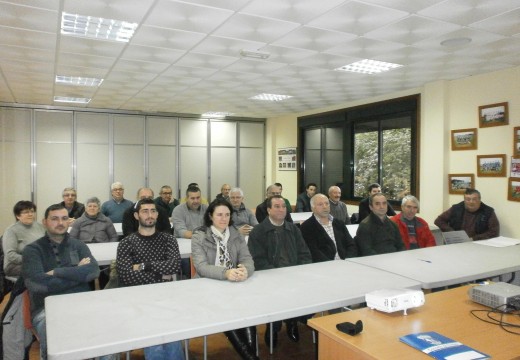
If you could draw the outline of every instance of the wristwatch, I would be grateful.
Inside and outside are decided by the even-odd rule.
[[[139,264],[138,270],[140,271],[144,271],[145,269],[145,263],[140,263],[142,264]]]

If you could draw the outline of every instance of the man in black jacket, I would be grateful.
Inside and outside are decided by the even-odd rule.
[[[307,244],[311,253],[313,262],[319,262],[333,260],[345,260],[343,259],[357,256],[357,248],[355,243],[348,231],[345,224],[342,220],[334,218],[330,214],[330,205],[329,200],[324,194],[316,194],[311,198],[310,202],[313,215],[301,224],[300,229],[303,237]]]
[[[444,232],[458,230],[464,230],[471,239],[475,240],[482,240],[500,236],[500,228],[498,219],[493,208],[481,202],[481,195],[479,190],[467,188],[464,194],[464,201],[454,205],[449,209],[437,217],[434,223]]]

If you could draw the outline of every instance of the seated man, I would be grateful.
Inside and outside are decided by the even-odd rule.
[[[371,196],[377,193],[381,193],[381,186],[377,183],[373,183],[368,186],[368,192],[369,196],[366,198],[360,201],[359,205],[358,216],[358,222],[360,223],[371,213],[371,209],[369,205],[369,200]],[[396,213],[388,202],[387,207],[386,215],[395,217]]]
[[[200,203],[206,205],[210,204],[209,203],[207,199],[202,196],[201,195]],[[200,189],[199,185],[196,183],[190,183],[187,188],[194,187],[196,187]],[[186,202],[187,201],[187,197],[183,197],[180,201],[181,204]]]
[[[317,190],[317,185],[314,183],[308,183],[305,191],[298,195],[296,205],[295,212],[311,212],[310,199],[313,197]]]
[[[267,198],[267,205],[268,217],[264,219],[262,223],[254,227],[249,236],[248,246],[254,261],[256,271],[262,270],[286,267],[311,263],[312,259],[311,255],[298,227],[292,223],[285,221],[286,217],[286,207],[284,199],[279,195],[275,195]],[[297,321],[305,322],[307,317],[300,317],[285,320],[289,339],[294,342],[299,342],[299,334],[297,325]],[[277,333],[281,327],[281,321],[273,323],[273,346],[277,345]],[[270,327],[268,324],[265,335],[265,341],[268,346],[271,338]]]
[[[286,208],[288,213],[291,213],[292,211],[292,207],[289,200],[288,199],[284,197],[284,200],[286,204]],[[281,183],[277,182],[273,184],[277,186],[280,188],[280,195],[282,195],[283,189],[283,185]]]
[[[137,203],[134,210],[134,217],[139,223],[138,231],[124,238],[119,244],[117,250],[116,267],[120,282],[124,286],[134,286],[173,281],[175,275],[179,269],[181,259],[177,240],[170,234],[156,231],[155,227],[158,215],[155,203],[152,199],[144,199]],[[144,349],[145,359],[184,359],[184,355],[180,341],[148,347]]]
[[[169,219],[172,215],[173,209],[180,204],[179,200],[173,197],[173,191],[171,187],[167,185],[161,187],[159,195],[161,195],[154,199],[155,204],[167,212]]]
[[[414,249],[435,246],[436,244],[435,239],[426,221],[416,215],[419,210],[419,201],[414,195],[408,195],[403,198],[401,207],[402,211],[401,213],[391,218],[398,226],[400,234],[406,248],[407,249]]]
[[[230,201],[230,194],[231,186],[228,184],[223,184],[221,188],[221,193],[220,193],[216,195],[216,199],[224,199],[228,201]]]
[[[330,213],[334,218],[343,221],[347,225],[351,223],[347,208],[345,203],[341,201],[341,189],[337,186],[331,186],[328,191],[330,206]],[[312,209],[312,203],[311,206]]]
[[[201,203],[201,192],[198,187],[192,186],[187,189],[186,196],[187,201],[181,204],[174,209],[172,215],[172,220],[175,236],[179,238],[184,238],[191,239],[193,234],[193,230],[203,225],[204,223],[203,217],[208,205]],[[183,258],[181,264],[182,273],[186,278],[190,278],[191,270],[190,259],[186,258]]]
[[[243,192],[240,188],[234,188],[230,190],[230,201],[233,208],[232,219],[233,225],[237,227],[240,233],[244,236],[249,235],[250,232],[255,225],[258,225],[258,221],[252,211],[245,207],[243,200],[244,199]]]
[[[281,196],[281,188],[274,184],[267,187],[266,192],[266,199],[260,204],[256,208],[255,215],[258,223],[261,223],[264,219],[268,217],[267,203],[269,198],[276,195]],[[293,222],[289,212],[286,211],[285,221]],[[285,198],[284,201],[285,203]]]
[[[313,215],[301,224],[300,229],[303,237],[311,253],[313,262],[319,262],[333,260],[345,260],[343,259],[357,256],[357,248],[355,243],[342,220],[334,218],[330,213],[329,199],[324,194],[316,194],[311,199],[311,207]]]
[[[405,250],[405,247],[398,229],[397,225],[387,217],[387,200],[385,195],[381,193],[377,193],[369,197],[369,204],[371,212],[361,223],[358,228],[355,239],[358,247],[359,255],[364,256],[395,252]]]
[[[138,204],[136,202],[124,212],[122,226],[123,236],[125,237],[137,231],[139,226],[139,222],[137,221],[133,215],[134,211],[134,207]],[[166,211],[159,207],[157,209],[158,213],[158,217],[156,227],[157,231],[166,232],[171,234],[172,230],[168,215]],[[137,195],[137,201],[145,199],[153,199],[154,194],[152,189],[143,187],[138,190]]]
[[[475,240],[483,240],[500,236],[500,227],[498,219],[493,208],[481,202],[481,195],[478,190],[467,188],[464,194],[464,201],[454,205],[449,209],[438,216],[434,223],[444,232],[459,230],[464,230],[471,239]]]
[[[23,251],[22,260],[22,276],[29,291],[32,323],[38,335],[40,343],[40,359],[47,359],[46,326],[44,303],[45,296],[65,294],[90,291],[89,282],[99,277],[99,267],[97,262],[93,257],[87,245],[81,241],[70,237],[67,231],[69,220],[68,210],[60,204],[55,204],[46,209],[42,223],[46,229],[46,235],[26,246]]]
[[[68,187],[63,190],[62,195],[63,200],[60,204],[67,209],[69,216],[69,227],[73,221],[81,216],[85,212],[85,208],[83,204],[76,201],[77,199],[77,193],[75,188]]]
[[[107,201],[102,204],[101,211],[104,215],[110,218],[113,223],[122,223],[125,210],[126,210],[134,204],[130,201],[124,198],[124,185],[120,182],[114,182],[111,186],[111,191],[112,199]]]

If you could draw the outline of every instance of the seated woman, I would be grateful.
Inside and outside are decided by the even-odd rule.
[[[3,236],[2,243],[4,254],[4,271],[6,276],[11,277],[19,277],[21,272],[22,260],[22,252],[25,246],[42,237],[45,235],[45,229],[42,224],[35,221],[36,215],[36,205],[30,201],[18,201],[13,208],[14,215],[17,222],[6,229]]]
[[[96,197],[88,198],[85,205],[85,212],[71,224],[70,237],[78,239],[86,243],[92,243],[113,242],[118,241],[118,236],[111,219],[100,212],[100,200]],[[109,278],[108,272],[109,270],[109,266],[100,266],[101,271],[99,278],[99,285],[102,290],[108,282]]]
[[[243,238],[233,225],[231,219],[232,207],[230,203],[224,199],[216,199],[209,206],[204,215],[204,226],[195,230],[192,239],[192,252],[193,264],[197,273],[195,277],[203,277],[234,282],[247,280],[248,276],[252,275],[254,271],[254,264],[248,248]],[[243,359],[259,359],[256,355],[256,326],[224,332],[230,342]]]

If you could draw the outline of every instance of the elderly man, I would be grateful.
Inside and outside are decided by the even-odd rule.
[[[130,207],[125,211],[123,217],[122,230],[125,237],[137,231],[139,227],[139,222],[134,216],[134,209],[137,204],[137,202]],[[158,216],[156,227],[157,231],[163,232],[172,233],[171,225],[166,211],[161,208],[157,208]],[[154,195],[153,190],[150,188],[143,187],[138,190],[137,195],[137,201],[147,199],[153,199]]]
[[[111,191],[112,199],[109,200],[103,203],[101,207],[101,212],[106,216],[110,218],[113,223],[123,223],[123,216],[125,211],[132,206],[132,202],[130,200],[124,199],[124,185],[120,182],[114,182],[111,186]]]
[[[170,234],[156,231],[156,225],[158,213],[154,200],[146,198],[137,203],[132,214],[139,224],[138,231],[124,238],[118,245],[117,252],[116,266],[120,281],[125,286],[135,286],[173,281],[175,275],[179,269],[181,259],[177,240]],[[168,343],[144,348],[145,359],[185,359],[180,341]]]
[[[239,231],[243,236],[247,236],[255,225],[258,225],[258,221],[252,211],[245,207],[244,202],[243,204],[244,197],[242,189],[238,188],[231,189],[229,194],[231,204],[233,208],[232,217],[233,224],[237,227]]]
[[[464,230],[471,239],[475,240],[482,240],[496,237],[500,235],[500,227],[498,219],[493,208],[481,202],[481,195],[479,191],[475,189],[466,189],[464,196],[464,201],[454,205],[449,209],[437,217],[434,223],[444,232],[459,230]]]
[[[310,199],[313,197],[317,190],[317,185],[314,183],[308,183],[305,191],[298,195],[296,205],[295,212],[311,212]]]
[[[405,247],[398,229],[397,225],[387,217],[387,200],[385,195],[381,193],[375,193],[369,197],[369,204],[371,212],[361,223],[358,228],[356,235],[356,243],[358,247],[359,255],[363,256],[379,254],[395,252],[405,250]]]
[[[420,206],[419,201],[414,195],[408,195],[403,198],[401,207],[402,211],[401,213],[391,218],[398,226],[400,234],[406,248],[407,249],[414,249],[435,246],[436,244],[435,239],[426,221],[416,215]]]
[[[168,218],[172,216],[173,209],[180,204],[179,200],[173,197],[173,191],[171,187],[167,185],[163,185],[160,190],[159,197],[155,198],[154,201],[156,205],[166,211],[168,215]]]
[[[312,263],[312,258],[310,252],[297,226],[290,222],[286,221],[286,205],[284,199],[279,195],[273,195],[267,199],[267,205],[268,217],[263,220],[260,224],[254,227],[249,236],[248,246],[254,261],[256,271],[262,270],[285,267]],[[299,341],[299,334],[297,325],[297,321],[305,321],[306,317],[286,319],[287,334],[290,340],[294,342]],[[273,325],[273,332],[272,336],[273,346],[277,345],[277,333],[281,327],[281,322],[275,322]],[[266,345],[270,344],[271,335],[269,326],[267,326],[265,337]]]
[[[329,200],[324,194],[316,194],[311,199],[311,207],[313,215],[301,224],[300,229],[303,237],[306,242],[311,253],[313,262],[319,262],[333,260],[345,260],[343,259],[357,256],[357,248],[343,221],[334,217],[330,213],[330,207]]]
[[[369,205],[369,201],[371,196],[378,193],[381,193],[381,186],[377,183],[373,183],[368,186],[368,197],[360,201],[359,205],[358,216],[358,222],[360,223],[371,213],[371,209]],[[387,203],[387,208],[386,215],[391,216],[397,215],[389,203]]]
[[[26,246],[23,251],[22,260],[22,276],[29,291],[32,323],[38,335],[40,346],[40,359],[47,359],[46,332],[46,323],[44,301],[47,296],[90,291],[89,283],[99,276],[99,267],[86,244],[79,240],[71,238],[67,232],[69,219],[68,211],[60,204],[56,204],[47,208],[42,222],[46,230],[46,235]]]
[[[224,199],[228,201],[230,201],[230,195],[231,185],[227,184],[223,184],[221,187],[221,193],[220,193],[216,195],[216,199]]]
[[[63,200],[60,204],[65,208],[66,208],[69,216],[69,225],[71,225],[73,221],[81,216],[85,212],[85,208],[83,204],[76,201],[77,199],[77,194],[76,190],[72,187],[68,187],[63,190],[62,195]]]
[[[281,188],[275,184],[271,184],[273,185],[268,186],[266,190],[266,199],[260,204],[256,208],[255,215],[258,221],[258,223],[262,223],[263,220],[268,217],[268,206],[267,204],[270,197],[275,196],[281,196]],[[286,206],[286,213],[285,220],[289,222],[293,222],[289,212],[287,210],[287,204]],[[285,204],[285,198],[284,201]]]
[[[337,186],[331,186],[328,191],[330,207],[330,213],[334,218],[343,221],[346,225],[351,223],[347,208],[345,203],[341,201],[341,189]],[[312,209],[312,203],[311,206]]]

